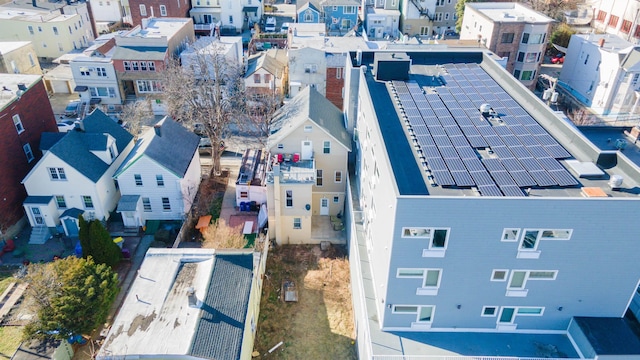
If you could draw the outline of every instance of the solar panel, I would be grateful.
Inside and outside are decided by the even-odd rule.
[[[513,135],[510,128],[506,126],[496,126],[492,128],[496,134],[500,136],[509,136]]]
[[[544,128],[543,128],[531,118],[531,122],[532,120],[534,122],[529,124],[524,124],[527,129],[531,134],[536,135],[548,135],[548,134]]]
[[[509,173],[515,181],[519,187],[527,187],[536,186],[537,184],[535,180],[530,176],[528,172],[527,172],[523,170],[521,171],[509,171]]]
[[[457,186],[464,187],[468,187],[476,185],[469,173],[465,170],[466,171],[452,171],[451,174]]]
[[[543,170],[538,170],[540,171],[529,171],[529,173],[535,180],[538,185],[542,187],[559,185],[558,184],[558,182],[547,172]]]
[[[462,131],[467,137],[472,136],[480,136],[479,132],[478,131],[475,126],[471,125],[469,126],[460,126],[460,127]]]
[[[482,163],[487,170],[492,171],[501,171],[505,170],[505,169],[502,164],[500,159],[496,158],[484,158],[486,159],[482,159]]]
[[[495,135],[490,135],[488,136],[484,136],[484,138],[488,145],[493,148],[494,147],[502,147],[505,145],[501,138],[499,136]]]
[[[560,169],[562,170],[550,170],[549,173],[558,183],[559,185],[564,186],[574,186],[579,185],[578,181],[567,171],[564,169]]]
[[[424,117],[423,120],[425,124],[429,126],[432,125],[436,125],[440,126],[441,125],[437,117],[434,115],[435,116]]]
[[[554,138],[547,134],[543,134],[545,135],[536,135],[534,136],[538,142],[539,144],[546,145],[555,145],[558,143],[557,142]]]
[[[476,171],[470,172],[471,177],[473,178],[476,184],[480,186],[483,185],[494,185],[495,183],[492,177],[491,177],[487,171],[483,170],[481,171]]]
[[[449,171],[445,170],[439,170],[437,171],[432,171],[432,173],[437,184],[441,186],[453,186],[457,184],[455,182]]]
[[[530,152],[523,146],[519,145],[520,146],[510,146],[509,149],[513,154],[516,158],[520,159],[521,158],[531,158],[532,156]]]
[[[502,141],[509,147],[519,146],[522,144],[521,143],[517,137],[515,135],[511,134],[509,135],[505,135],[501,137]]]
[[[447,135],[443,127],[439,125],[429,125],[428,128],[432,136],[445,136]]]
[[[541,165],[533,158],[518,158],[518,159],[525,169],[530,172],[535,171],[542,171],[543,169]]]
[[[472,149],[470,145],[465,145],[467,146],[460,147],[456,147],[456,151],[457,151],[461,159],[465,160],[468,159],[477,159],[478,156],[476,152]]]
[[[435,147],[435,143],[430,135],[420,135],[418,136],[417,137],[418,143],[421,147],[423,152],[424,147],[427,146],[431,146]]]
[[[504,196],[496,185],[481,185],[483,186],[478,186],[478,189],[483,196]]]
[[[428,159],[442,159],[440,154],[436,146],[424,146],[420,149],[423,151],[423,155]]]
[[[522,197],[526,195],[523,192],[518,186],[514,185],[500,185],[500,189],[503,193],[505,196],[516,197]]]
[[[536,140],[533,136],[529,135],[517,135],[518,139],[523,145],[528,146],[539,146],[538,142]]]
[[[510,158],[514,158],[514,156],[506,146],[495,146],[497,147],[492,147],[491,149],[499,158],[504,159]]]
[[[455,135],[449,134],[450,136],[449,138],[454,147],[459,147],[468,146],[468,141],[467,141],[465,136],[461,135],[461,131],[459,135]],[[445,128],[445,130],[448,134],[448,128]],[[459,128],[458,131],[460,131]]]
[[[445,136],[439,136],[433,135],[434,140],[437,146],[441,147],[442,146],[452,146],[452,145],[448,137],[449,136],[443,135]]]
[[[447,127],[449,126],[453,126],[458,127],[458,125],[452,116],[448,115],[447,116],[443,116],[439,117],[439,120],[442,125],[443,126]]]
[[[487,125],[483,126],[477,126],[477,130],[478,130],[480,134],[486,138],[488,136],[497,136],[495,132],[491,126]]]
[[[436,171],[448,171],[448,169],[443,159],[441,158],[428,158],[427,160],[427,164],[431,170]]]
[[[564,168],[557,160],[550,157],[540,157],[542,158],[537,158],[538,162],[541,164],[544,169],[548,171],[555,170],[565,170]]]
[[[453,146],[439,146],[438,149],[444,159],[457,159],[461,161],[458,154]],[[460,169],[455,169],[458,170],[462,170]]]
[[[507,171],[493,171],[495,172],[490,172],[490,174],[494,180],[496,184],[500,185],[516,185],[515,181],[513,179],[509,174]]]
[[[445,126],[444,129],[445,131],[449,137],[464,137],[463,133],[457,125],[452,125],[448,126]],[[465,144],[469,143],[465,141]]]
[[[570,158],[571,156],[562,146],[558,145],[547,145],[549,146],[544,146],[544,150],[552,157],[556,158],[557,159]]]
[[[485,140],[481,136],[477,135],[467,135],[467,139],[468,139],[471,146],[475,148],[483,148],[487,147],[487,144]]]
[[[417,126],[424,125],[424,122],[422,118],[418,117],[408,117],[409,122],[411,126]]]

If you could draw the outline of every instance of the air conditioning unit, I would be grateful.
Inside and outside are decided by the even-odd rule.
[[[311,73],[311,69],[310,68],[306,68],[305,71],[305,73]]]

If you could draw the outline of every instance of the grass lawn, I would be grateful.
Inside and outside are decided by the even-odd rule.
[[[10,358],[15,352],[19,346],[21,341],[22,332],[23,326],[0,326],[0,358]]]
[[[0,295],[4,292],[11,282],[14,282],[15,280],[13,277],[13,272],[3,271],[0,270]]]

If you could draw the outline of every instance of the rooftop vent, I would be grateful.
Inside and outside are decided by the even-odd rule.
[[[612,175],[608,183],[612,190],[621,188],[623,183],[624,178],[620,175]]]
[[[189,287],[187,290],[187,294],[189,307],[193,307],[195,308],[200,307],[200,303],[197,299],[195,294],[195,290],[193,287]]]

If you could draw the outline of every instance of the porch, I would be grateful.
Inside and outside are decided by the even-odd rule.
[[[319,243],[325,241],[335,244],[346,244],[346,232],[344,229],[343,219],[338,219],[332,216],[311,215],[311,243]]]

